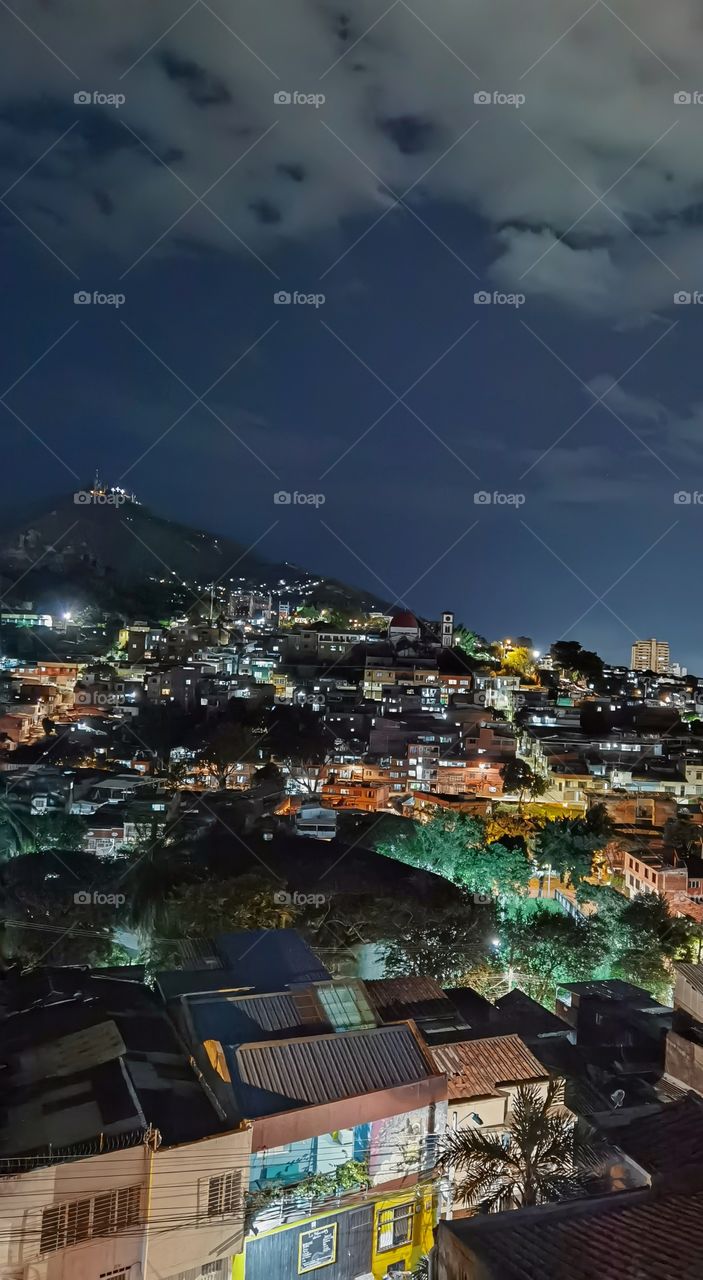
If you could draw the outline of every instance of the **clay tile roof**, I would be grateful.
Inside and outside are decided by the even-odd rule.
[[[448,1075],[448,1095],[450,1100],[496,1096],[500,1091],[498,1086],[548,1079],[548,1071],[516,1034],[432,1047],[431,1052],[436,1067]]]
[[[703,1249],[703,1190],[697,1189],[683,1192],[657,1193],[650,1190],[619,1193],[605,1197],[439,1223],[438,1243],[440,1255],[449,1256],[455,1269],[451,1274],[481,1276],[483,1280],[701,1280]],[[456,1249],[448,1250],[452,1237],[456,1242]]]
[[[684,1168],[700,1166],[703,1159],[703,1099],[690,1093],[678,1101],[670,1103],[657,1113],[636,1119],[625,1125],[609,1128],[608,1137],[644,1170],[655,1178],[676,1174]]]

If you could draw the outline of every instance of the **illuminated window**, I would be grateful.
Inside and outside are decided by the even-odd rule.
[[[395,1248],[408,1243],[412,1241],[414,1206],[413,1202],[380,1210],[377,1220],[377,1248],[379,1252]]]

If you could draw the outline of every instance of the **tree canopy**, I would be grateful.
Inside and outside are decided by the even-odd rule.
[[[487,844],[484,826],[480,819],[463,814],[446,814],[423,824],[414,824],[408,834],[376,843],[377,852],[440,875],[480,896],[493,897],[511,897],[525,893],[530,880],[531,866],[524,849],[499,842]]]

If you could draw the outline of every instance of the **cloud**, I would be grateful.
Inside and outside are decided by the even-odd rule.
[[[172,0],[90,0],[24,0],[20,23],[6,14],[0,149],[7,187],[72,125],[76,127],[7,195],[8,204],[72,263],[94,248],[110,248],[125,268],[158,240],[154,253],[208,250],[255,254],[267,260],[290,239],[315,241],[354,218],[379,216],[413,182],[409,200],[424,217],[432,200],[450,202],[466,211],[467,238],[478,213],[493,236],[495,278],[565,305],[630,323],[670,304],[675,288],[690,285],[703,248],[698,141],[703,105],[676,105],[674,92],[695,89],[703,56],[703,26],[696,0],[670,0],[666,6],[619,0],[617,14],[600,3],[586,14],[582,0],[513,0],[435,3],[400,0],[381,17],[377,0],[359,0],[347,10],[315,0],[240,0],[235,4],[212,0],[176,12]],[[73,94],[78,90],[125,94],[122,107],[74,105]],[[475,90],[525,94],[524,107],[474,104]],[[280,91],[325,94],[324,106],[274,103]],[[207,190],[208,210],[193,201]]]
[[[621,418],[630,425],[634,424],[640,437],[667,458],[674,466],[695,468],[694,474],[700,474],[703,442],[703,401],[692,402],[683,410],[674,410],[654,397],[638,395],[630,392],[621,385],[615,385],[615,378],[608,374],[601,374],[590,380],[589,385],[593,392],[604,399]]]
[[[624,472],[620,458],[612,447],[596,444],[578,444],[573,446],[557,445],[546,452],[539,449],[526,449],[521,451],[520,460],[523,466],[533,468],[521,483],[527,494],[530,510],[538,508],[541,503],[577,505],[632,503],[634,498],[644,498],[658,492],[656,485],[661,489],[661,481],[652,479],[651,468],[629,466]]]

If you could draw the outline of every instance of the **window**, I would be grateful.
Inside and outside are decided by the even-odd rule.
[[[408,1243],[412,1240],[414,1207],[413,1203],[407,1203],[380,1210],[377,1221],[377,1248],[379,1252],[395,1248]]]
[[[123,1228],[138,1221],[140,1206],[140,1186],[133,1186],[97,1196],[93,1204],[93,1223],[91,1235],[105,1235]]]
[[[51,1252],[71,1246],[89,1237],[90,1231],[90,1213],[91,1203],[90,1199],[86,1199],[67,1203],[45,1210],[42,1216],[40,1247],[40,1253]]]
[[[48,1253],[69,1247],[92,1236],[104,1235],[124,1228],[140,1220],[141,1187],[137,1185],[124,1188],[97,1196],[50,1207],[43,1211],[40,1242],[40,1253]]]
[[[208,1184],[207,1214],[209,1218],[240,1212],[242,1207],[241,1184],[241,1174],[237,1172],[231,1172],[216,1177],[210,1178]]]

